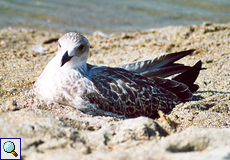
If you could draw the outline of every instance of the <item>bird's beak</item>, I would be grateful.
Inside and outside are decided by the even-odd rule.
[[[68,63],[69,59],[70,61],[73,56],[69,56],[68,53],[68,52],[67,50],[64,55],[62,57],[60,65],[62,67],[67,61]]]

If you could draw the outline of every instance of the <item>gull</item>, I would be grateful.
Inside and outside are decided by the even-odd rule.
[[[190,54],[195,50],[190,50],[168,54],[152,60],[150,60],[128,64],[118,67],[99,66],[88,64],[87,60],[89,53],[90,44],[86,37],[78,33],[70,32],[61,37],[58,41],[58,51],[55,57],[51,60],[35,83],[32,89],[34,95],[40,100],[49,101],[71,106],[80,110],[86,113],[91,111],[102,110],[103,112],[128,117],[146,116],[152,118],[158,117],[158,111],[160,110],[166,113],[170,112],[177,104],[192,100],[192,92],[195,92],[199,87],[194,83],[198,76],[201,69],[201,61],[199,61],[192,67],[174,62]],[[177,74],[174,78],[170,79],[166,78],[175,74]]]

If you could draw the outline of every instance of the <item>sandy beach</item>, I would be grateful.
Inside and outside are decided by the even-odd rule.
[[[202,70],[196,82],[200,86],[199,90],[195,93],[192,101],[177,105],[170,114],[166,115],[175,125],[171,125],[163,120],[143,117],[124,119],[99,115],[91,115],[85,114],[71,107],[53,103],[45,104],[35,104],[33,98],[24,96],[25,90],[30,89],[49,61],[55,56],[57,49],[57,42],[55,41],[46,44],[43,42],[60,37],[65,33],[61,31],[55,32],[21,28],[6,28],[0,30],[0,93],[1,97],[0,104],[0,137],[9,138],[22,137],[22,150],[21,155],[23,159],[124,159],[160,159],[164,160],[177,159],[199,160],[208,159],[230,159],[230,24],[218,24],[204,23],[200,25],[195,25],[183,27],[173,27],[155,28],[143,31],[114,33],[109,35],[98,32],[86,36],[91,44],[89,63],[98,65],[119,66],[123,64],[155,58],[163,54],[190,49],[197,49],[193,54],[178,61],[187,65],[193,65],[201,59],[203,67],[207,70]]]

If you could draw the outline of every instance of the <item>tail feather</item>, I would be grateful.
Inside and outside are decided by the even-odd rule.
[[[187,85],[188,86],[190,91],[193,92],[197,91],[199,88],[199,86],[195,84],[194,83],[198,76],[201,69],[202,63],[201,61],[198,61],[194,66],[184,72],[173,78],[173,80],[180,82]]]

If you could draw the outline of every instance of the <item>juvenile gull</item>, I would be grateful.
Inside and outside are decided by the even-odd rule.
[[[181,52],[173,53],[151,60],[129,64],[114,68],[103,66],[97,66],[86,63],[88,57],[90,45],[87,39],[81,34],[70,32],[59,39],[58,52],[56,56],[51,60],[35,83],[32,90],[36,97],[42,100],[56,102],[74,107],[84,112],[88,112],[94,110],[102,110],[108,113],[112,113],[129,117],[145,116],[153,118],[158,116],[157,111],[160,110],[167,114],[170,111],[179,103],[189,101],[192,97],[192,93],[198,89],[198,85],[193,84],[197,77],[201,69],[201,61],[197,62],[193,67],[185,66],[182,64],[173,63],[177,60],[193,52],[195,50],[190,50]],[[171,80],[165,78],[165,77],[180,73],[180,74]]]

